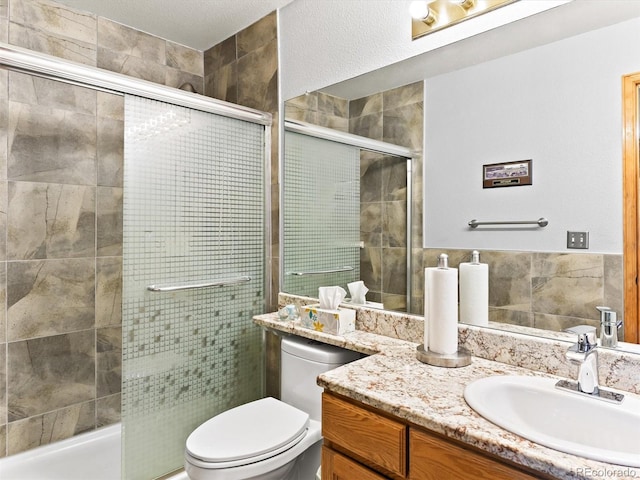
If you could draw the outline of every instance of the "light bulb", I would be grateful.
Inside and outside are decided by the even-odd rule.
[[[410,6],[410,13],[412,18],[418,20],[422,20],[428,16],[430,10],[427,1],[422,0],[420,1],[413,1]]]

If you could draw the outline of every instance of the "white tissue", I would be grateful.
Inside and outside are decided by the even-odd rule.
[[[458,270],[454,268],[425,268],[425,342],[428,342],[428,350],[435,353],[448,355],[455,354],[458,349]],[[425,351],[427,344],[425,343]]]
[[[333,310],[337,310],[339,305],[344,299],[346,296],[346,291],[342,287],[336,286],[329,287],[319,287],[319,308],[324,309]]]
[[[350,293],[351,299],[351,304],[366,304],[366,297],[365,299],[366,294],[369,290],[365,285],[363,281],[352,282],[347,284]]]
[[[487,264],[479,263],[460,263],[459,267],[460,283],[460,323],[484,326],[488,325],[489,273]]]

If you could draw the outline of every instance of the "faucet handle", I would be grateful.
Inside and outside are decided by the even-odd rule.
[[[600,342],[601,346],[614,348],[617,347],[618,341],[618,334],[617,330],[622,326],[622,320],[618,320],[616,312],[611,309],[611,308],[603,306],[596,306],[596,308],[600,313],[600,320],[601,324],[600,335]]]
[[[566,332],[573,333],[578,335],[577,348],[577,352],[587,352],[597,346],[596,333],[596,328],[592,326],[584,325],[578,325],[565,330]]]
[[[603,326],[615,326],[618,328],[622,325],[622,321],[617,321],[617,313],[609,307],[603,306],[596,306],[596,308],[600,313],[600,321]]]

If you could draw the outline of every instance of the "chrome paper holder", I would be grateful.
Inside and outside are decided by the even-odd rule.
[[[541,228],[547,226],[549,222],[546,218],[542,217],[537,220],[529,221],[491,221],[481,222],[474,219],[468,222],[468,226],[473,229],[479,226],[490,225],[536,225]]]

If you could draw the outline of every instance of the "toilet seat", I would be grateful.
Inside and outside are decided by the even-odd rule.
[[[309,414],[271,397],[267,397],[226,411],[210,419],[197,428],[188,438],[186,444],[186,453],[199,464],[209,469],[222,469],[254,463],[272,457],[292,448],[304,438],[309,427]]]

